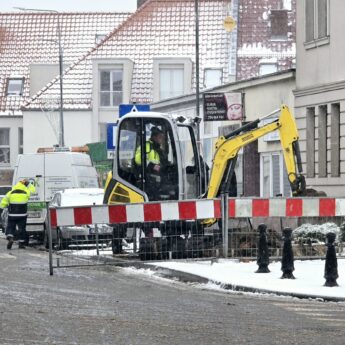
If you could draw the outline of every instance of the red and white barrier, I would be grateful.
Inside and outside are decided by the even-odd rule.
[[[215,218],[221,218],[221,208],[219,199],[210,200],[204,199],[198,200],[191,200],[171,202],[161,202],[134,204],[85,206],[77,207],[66,207],[50,209],[51,223],[53,227],[60,226],[64,226],[107,223],[107,224],[141,222],[165,221],[172,220],[189,220]],[[327,198],[274,198],[270,199],[256,198],[251,199],[247,198],[229,199],[229,218],[281,217],[322,217],[345,216],[345,199]]]

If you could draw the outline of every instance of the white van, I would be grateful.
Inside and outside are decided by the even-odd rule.
[[[22,154],[18,156],[13,177],[13,185],[25,178],[37,178],[36,192],[31,195],[28,205],[27,231],[29,235],[36,235],[39,240],[43,240],[45,236],[46,220],[46,203],[50,201],[55,192],[68,188],[99,188],[99,182],[97,172],[95,168],[92,164],[90,156],[86,153],[74,152],[45,152],[43,153]]]

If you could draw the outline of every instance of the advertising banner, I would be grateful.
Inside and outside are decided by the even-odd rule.
[[[243,119],[242,102],[242,94],[239,92],[228,92],[226,93],[204,93],[203,96],[204,121],[224,121],[231,120],[231,121]]]

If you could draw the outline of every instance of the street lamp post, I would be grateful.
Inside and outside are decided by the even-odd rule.
[[[58,37],[59,61],[59,66],[60,88],[60,106],[59,129],[59,146],[62,147],[64,146],[64,130],[63,107],[63,51],[61,43],[61,31],[60,18],[60,14],[59,12],[55,10],[41,9],[37,9],[18,7],[13,7],[16,9],[23,11],[32,11],[56,13],[57,15],[57,31]]]
[[[200,84],[199,69],[199,13],[198,0],[194,0],[195,20],[195,58],[196,64],[195,62],[196,74],[196,116],[198,120],[198,121],[196,125],[197,127],[197,144],[199,153],[202,153],[201,152],[200,124],[201,120],[200,115],[200,87],[199,82]],[[198,195],[202,195],[202,186],[201,179],[199,179],[198,189],[199,193]],[[201,164],[200,159],[200,154],[199,154],[198,159],[198,165],[200,168]]]

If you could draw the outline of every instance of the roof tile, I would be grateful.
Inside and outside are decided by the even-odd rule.
[[[95,45],[95,37],[96,33],[108,33],[125,21],[131,14],[127,13],[46,13],[22,12],[24,13],[0,13],[0,113],[10,109],[19,110],[24,98],[14,97],[5,97],[7,82],[7,78],[14,74],[25,76],[24,101],[29,99],[30,78],[29,80],[30,64],[35,63],[58,63],[57,22],[59,15],[61,26],[61,36],[64,60],[64,65],[73,63],[83,54]]]
[[[89,52],[67,70],[64,76],[64,107],[68,108],[69,100],[76,95],[81,99],[91,100],[92,88],[92,71],[91,60],[95,58],[101,58],[124,57],[132,59],[135,63],[133,74],[131,96],[132,100],[146,102],[152,102],[153,64],[153,58],[158,56],[175,57],[189,57],[195,62],[195,17],[194,0],[149,0],[134,14],[112,32],[106,40],[94,50]],[[227,12],[228,0],[199,0],[199,35],[200,48],[203,53],[200,57],[200,71],[207,64],[211,63],[224,68],[224,83],[228,82],[229,74],[228,68],[229,54],[229,44],[224,44],[229,40],[229,35],[223,28],[223,15]],[[59,99],[59,87],[58,78],[52,84],[31,100],[27,107],[32,109],[51,99]],[[78,78],[82,79],[84,87],[80,89],[80,81],[77,82]],[[204,85],[201,79],[199,85]]]

